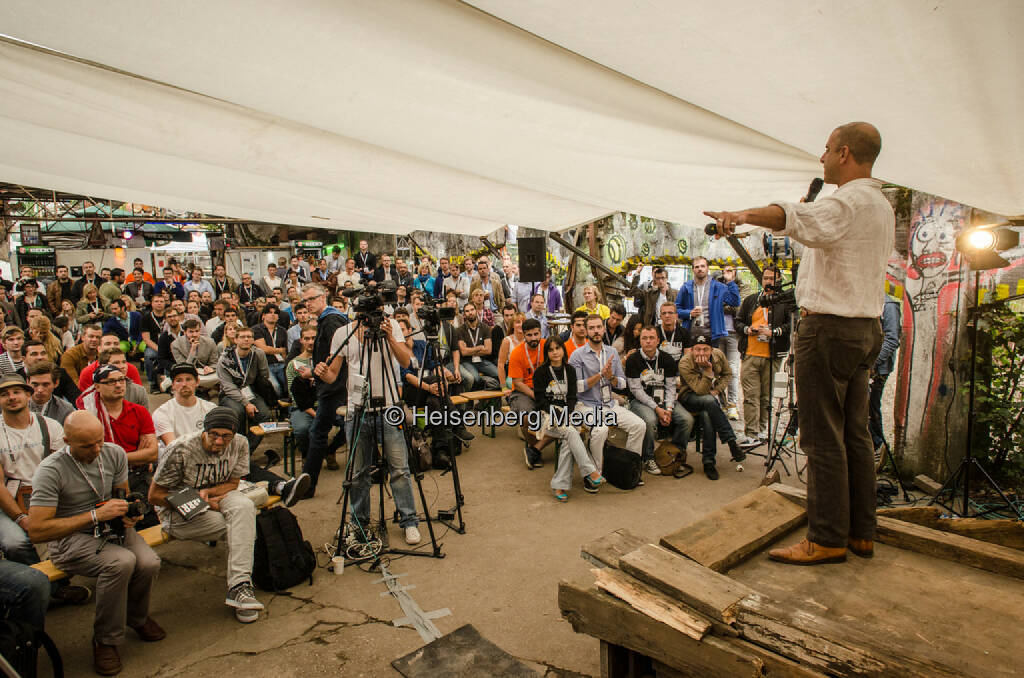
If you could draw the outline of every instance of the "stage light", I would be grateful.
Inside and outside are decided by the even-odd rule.
[[[134,237],[134,233],[130,230],[125,230],[123,233],[123,239],[127,241],[132,239]]]
[[[1019,233],[1007,223],[981,226],[960,232],[956,240],[956,247],[974,270],[986,270],[1008,266],[1009,262],[997,253],[1019,246]]]

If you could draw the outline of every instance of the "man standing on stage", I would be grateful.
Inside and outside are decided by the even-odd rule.
[[[811,204],[780,203],[736,212],[704,212],[715,219],[720,236],[733,234],[737,225],[748,224],[768,228],[805,245],[795,298],[802,311],[794,344],[796,390],[801,409],[801,446],[808,458],[808,535],[799,545],[771,550],[768,556],[781,562],[805,565],[844,561],[847,548],[863,558],[873,555],[876,496],[873,447],[868,428],[868,376],[881,347],[882,294],[887,260],[893,247],[895,219],[891,205],[880,191],[883,182],[870,176],[881,147],[880,133],[869,123],[857,122],[840,126],[831,133],[820,160],[824,167],[824,181],[839,186],[834,194]]]

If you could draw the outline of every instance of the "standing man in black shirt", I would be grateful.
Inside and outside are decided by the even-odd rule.
[[[159,352],[159,341],[164,322],[164,315],[167,301],[167,297],[163,292],[152,297],[150,310],[142,314],[140,327],[142,339],[145,347],[144,354],[144,367],[151,391],[155,393],[159,391],[158,385],[161,372],[157,364]]]
[[[253,327],[254,337],[254,344],[266,354],[271,379],[280,397],[285,398],[288,393],[285,371],[286,364],[285,359],[287,352],[287,330],[278,324],[280,316],[278,307],[272,304],[267,304],[262,311],[262,323]]]
[[[654,446],[658,424],[670,427],[671,441],[681,450],[685,450],[694,421],[693,417],[676,399],[678,371],[678,362],[665,351],[658,348],[659,341],[658,328],[648,325],[640,331],[640,350],[633,353],[626,359],[624,369],[628,387],[632,397],[628,409],[645,421],[647,428],[642,447],[642,461],[647,472],[653,475],[662,474],[654,456]],[[671,306],[673,317],[675,312],[674,304],[670,302],[666,306]]]
[[[377,265],[377,260],[376,256],[368,251],[368,244],[366,240],[360,240],[359,245],[359,250],[354,257],[356,268],[359,272],[364,283],[372,279]]]
[[[336,379],[330,383],[319,380],[315,381],[318,406],[310,431],[309,451],[304,461],[303,472],[309,474],[311,483],[308,496],[312,497],[315,493],[325,452],[328,448],[328,438],[337,416],[337,409],[344,402],[347,385],[345,379]],[[302,289],[302,300],[311,314],[317,318],[317,332],[313,347],[312,366],[331,362],[331,343],[337,330],[349,321],[338,309],[329,305],[325,288],[318,284],[309,284]],[[312,377],[312,369],[299,366],[298,371],[302,378]]]
[[[71,289],[71,298],[76,304],[83,297],[83,289],[86,284],[92,284],[99,288],[103,281],[96,273],[95,263],[89,261],[85,261],[82,266],[83,272],[83,276],[75,281]]]

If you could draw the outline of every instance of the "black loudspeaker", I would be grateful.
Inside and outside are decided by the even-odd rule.
[[[518,238],[519,277],[521,282],[543,282],[546,274],[546,238],[542,237],[538,238]]]

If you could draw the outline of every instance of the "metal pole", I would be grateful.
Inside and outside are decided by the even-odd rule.
[[[966,454],[964,468],[964,483],[962,513],[965,517],[969,515],[969,500],[971,469],[973,462],[973,432],[975,403],[977,348],[979,327],[979,319],[978,296],[980,281],[980,271],[975,270],[974,303],[972,310],[974,325],[971,342],[970,384],[968,408]]]

